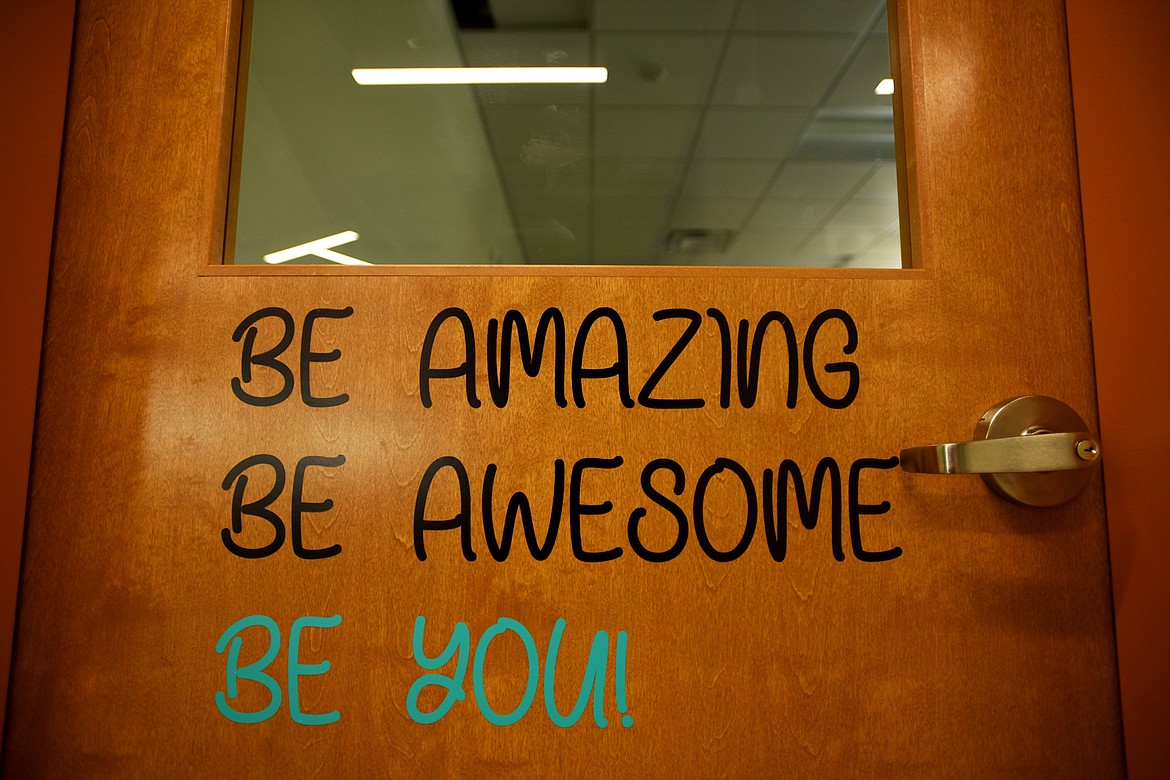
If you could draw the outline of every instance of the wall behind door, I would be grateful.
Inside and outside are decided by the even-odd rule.
[[[1131,778],[1170,778],[1170,542],[1170,515],[1165,494],[1167,444],[1170,440],[1170,258],[1166,235],[1170,214],[1170,102],[1166,98],[1170,69],[1170,50],[1164,39],[1170,28],[1170,5],[1163,0],[1067,0],[1074,100],[1102,437],[1127,758]]]
[[[0,566],[0,670],[6,703],[9,669],[39,362],[56,195],[75,4],[73,0],[0,0],[0,172],[0,335]]]
[[[1162,0],[1067,0],[1102,430],[1108,452],[1105,463],[1127,750],[1131,776],[1136,779],[1170,777],[1170,740],[1165,739],[1165,713],[1170,707],[1170,532],[1156,460],[1170,437],[1170,416],[1163,406],[1170,397],[1170,365],[1167,361],[1170,255],[1164,235],[1170,201],[1170,157],[1163,147],[1170,139],[1170,102],[1162,99],[1170,72],[1170,54],[1159,39],[1170,26],[1170,7]],[[0,447],[0,641],[5,699],[37,375],[74,5],[73,0],[0,1],[0,171],[0,236],[4,236],[4,273],[0,289],[0,363],[4,368],[0,392],[3,438]]]

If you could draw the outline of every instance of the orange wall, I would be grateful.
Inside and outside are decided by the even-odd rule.
[[[1170,519],[1155,488],[1161,453],[1170,439],[1170,346],[1170,328],[1163,316],[1170,300],[1170,255],[1162,235],[1170,214],[1170,155],[1162,145],[1170,136],[1170,101],[1163,98],[1170,73],[1170,52],[1159,39],[1170,27],[1170,4],[1162,0],[1067,0],[1102,430],[1106,450],[1105,465],[1127,749],[1132,778],[1170,778],[1170,739],[1166,739],[1170,694]],[[0,362],[4,367],[2,397],[4,444],[0,449],[0,625],[5,697],[30,444],[74,2],[70,0],[0,1],[0,171],[0,230],[7,241],[5,276],[0,288]]]
[[[0,639],[4,696],[6,701],[33,422],[63,123],[75,0],[0,0],[0,176],[0,235],[4,239],[3,276],[0,290],[0,374],[3,444],[0,448]]]
[[[1170,71],[1170,49],[1164,41],[1170,28],[1170,4],[1164,0],[1067,0],[1077,139],[1082,182],[1082,194],[1112,560],[1120,672],[1128,764],[1132,778],[1170,778],[1170,517],[1164,492],[1170,431],[1170,260],[1166,234],[1170,221],[1170,101],[1166,98]]]

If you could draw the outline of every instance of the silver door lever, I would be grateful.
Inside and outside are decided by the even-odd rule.
[[[1014,502],[1036,506],[1049,506],[1063,502],[1077,494],[1090,478],[1088,469],[1100,461],[1101,445],[1076,412],[1058,400],[1044,396],[1022,396],[1004,402],[987,411],[979,421],[972,441],[906,448],[899,455],[901,468],[906,472],[937,474],[980,474],[996,493]]]
[[[1023,473],[1077,469],[1091,467],[1100,456],[1100,445],[1092,435],[1085,431],[1060,433],[1038,432],[1013,437],[909,448],[901,450],[900,459],[903,470],[911,472],[945,474]]]

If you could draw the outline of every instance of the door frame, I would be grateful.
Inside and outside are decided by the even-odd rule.
[[[1170,776],[1170,746],[1165,739],[1165,718],[1170,701],[1170,572],[1164,563],[1170,552],[1170,529],[1160,515],[1162,477],[1154,443],[1170,438],[1170,414],[1163,401],[1170,396],[1170,365],[1157,357],[1165,354],[1165,310],[1170,291],[1170,272],[1157,228],[1164,220],[1165,203],[1170,199],[1170,160],[1146,150],[1162,148],[1170,134],[1170,106],[1148,98],[1170,74],[1170,58],[1160,37],[1170,26],[1170,6],[1156,0],[1106,4],[1092,0],[1066,0],[1074,105],[1101,434],[1109,455],[1103,460],[1112,569],[1118,657],[1128,769],[1133,779]]]
[[[4,437],[0,452],[0,635],[5,715],[27,497],[41,349],[73,37],[75,0],[45,0],[35,3],[2,3],[0,9],[0,168],[7,173],[0,181],[0,235],[5,236],[8,266],[0,293],[0,330],[4,335],[2,357],[5,379],[0,385]]]

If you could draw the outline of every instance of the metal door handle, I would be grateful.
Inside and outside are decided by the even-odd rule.
[[[918,473],[952,474],[1017,473],[1046,472],[1091,467],[1100,455],[1100,443],[1086,431],[1066,433],[1033,433],[1014,437],[909,448],[901,450],[900,459],[903,470]]]
[[[1063,502],[1077,494],[1090,478],[1088,468],[1100,461],[1101,445],[1077,413],[1060,401],[1044,396],[1023,396],[1006,401],[987,411],[976,426],[975,440],[903,449],[900,454],[901,468],[907,472],[937,474],[980,474],[996,493],[1014,502],[1037,506],[1049,506]]]

